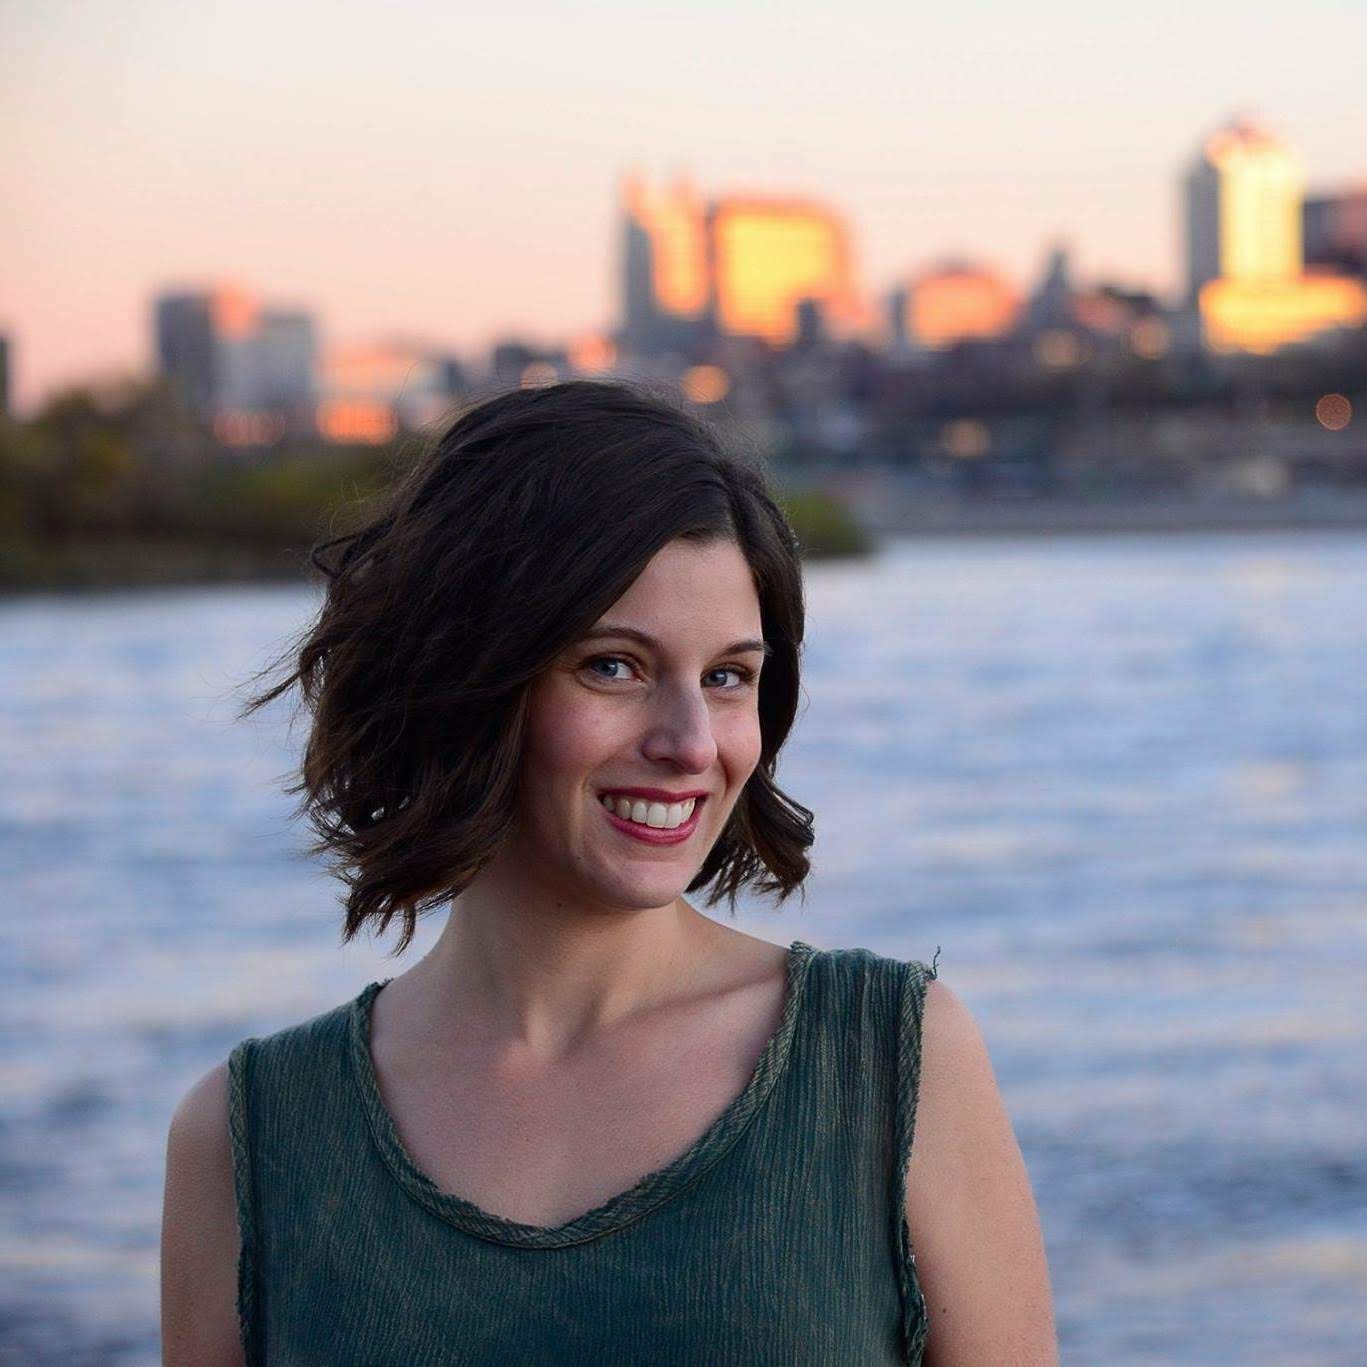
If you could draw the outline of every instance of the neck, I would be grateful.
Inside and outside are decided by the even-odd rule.
[[[529,896],[525,882],[515,889],[483,875],[455,901],[437,943],[411,971],[413,991],[439,1039],[449,1030],[476,1032],[486,1044],[518,1046],[551,1061],[637,1015],[678,997],[699,976],[723,931],[681,898],[661,907],[643,910],[576,909],[555,898]]]

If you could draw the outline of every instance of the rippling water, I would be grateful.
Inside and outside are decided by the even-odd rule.
[[[941,976],[969,1002],[985,1032],[1037,1191],[1066,1363],[1351,1363],[1367,1359],[1367,550],[1359,533],[900,543],[872,563],[812,567],[805,706],[781,770],[786,787],[819,816],[807,907],[752,907],[741,923],[755,934],[927,958],[941,945]],[[400,968],[376,945],[338,947],[336,887],[299,853],[305,841],[279,788],[303,729],[288,737],[286,707],[238,724],[231,691],[303,622],[313,604],[309,589],[220,588],[22,600],[1,604],[0,847],[7,910],[0,927],[0,1013],[7,1044],[0,1067],[0,1358],[31,1363],[151,1363],[157,1360],[157,1253],[165,1125],[185,1087],[238,1041],[323,1011]],[[435,936],[427,922],[410,957]]]

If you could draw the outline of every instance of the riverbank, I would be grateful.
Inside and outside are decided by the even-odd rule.
[[[890,539],[1013,536],[1087,536],[1111,533],[1240,533],[1306,530],[1367,530],[1367,490],[1306,490],[1277,500],[1216,497],[1097,499],[1064,498],[1000,499],[948,499],[902,488],[878,476],[854,474],[832,478],[822,486],[841,501],[869,535],[868,548]],[[273,548],[167,540],[93,540],[61,545],[0,545],[0,563],[5,569],[0,598],[39,593],[118,591],[141,588],[237,583],[296,584],[312,576],[307,547]],[[853,540],[847,544],[823,527],[823,538],[808,533],[806,525],[798,530],[806,545],[828,538],[810,557],[814,560],[841,553],[856,557],[863,553]],[[809,515],[798,519],[815,529],[816,520]]]
[[[960,499],[909,490],[883,478],[857,475],[832,480],[827,487],[844,499],[863,524],[878,537],[937,537],[1011,535],[1091,535],[1114,532],[1190,533],[1349,529],[1367,529],[1367,489],[1307,489],[1274,499],[1237,498],[1226,495],[1101,498],[1057,497]]]

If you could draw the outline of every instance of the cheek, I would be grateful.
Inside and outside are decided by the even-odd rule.
[[[617,740],[610,715],[603,709],[592,706],[592,698],[582,701],[571,696],[547,694],[535,699],[529,716],[524,753],[525,770],[546,780],[582,777],[584,771],[598,766],[610,755]]]
[[[758,764],[762,749],[762,734],[758,713],[750,713],[733,719],[718,734],[718,744],[726,765],[738,784],[743,783]]]

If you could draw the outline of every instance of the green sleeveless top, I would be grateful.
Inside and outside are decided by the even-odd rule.
[[[863,948],[819,950],[797,940],[790,947],[782,1017],[744,1089],[686,1152],[603,1204],[556,1227],[510,1222],[439,1188],[409,1159],[380,1095],[369,1049],[369,1012],[382,983],[371,982],[355,1000],[274,1034],[239,1042],[229,1058],[230,1129],[240,1245],[237,1307],[247,1364],[414,1367],[424,1364],[766,1364],[919,1364],[929,1326],[903,1211],[918,1084],[923,996],[936,966],[887,958]]]

